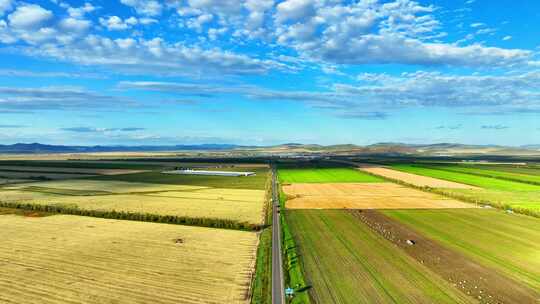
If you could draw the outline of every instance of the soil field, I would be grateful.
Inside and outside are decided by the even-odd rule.
[[[0,165],[0,171],[30,172],[35,173],[45,172],[46,173],[67,173],[78,174],[101,175],[108,175],[127,174],[144,172],[144,170],[117,169],[96,169],[90,168],[50,167],[42,167],[20,166],[4,166]]]
[[[352,182],[356,183],[367,182],[380,182],[384,180],[349,168],[309,168],[307,169],[279,169],[278,173],[280,182],[284,184],[289,183],[343,183]]]
[[[255,259],[257,239],[256,233],[195,227],[126,221],[109,220],[65,215],[32,218],[13,215],[0,215],[0,238],[2,242],[0,249],[0,303],[7,303],[213,303],[250,303],[247,295]]]
[[[293,184],[283,186],[283,190],[288,198],[285,206],[290,209],[388,209],[453,208],[476,208],[473,204],[465,203],[439,195],[428,193],[399,185],[391,183],[338,183],[308,184]]]
[[[384,167],[368,166],[363,166],[359,168],[361,170],[390,179],[397,180],[410,184],[421,187],[442,188],[467,189],[474,189],[478,187],[470,185],[445,180],[436,178],[430,177],[404,172],[399,171]]]
[[[285,213],[298,247],[299,259],[303,265],[308,283],[312,288],[308,291],[314,303],[328,304],[333,303],[477,303],[414,259],[373,231],[348,212],[341,210],[287,210]]]
[[[112,211],[119,211],[144,214],[148,214],[182,216],[196,218],[212,218],[227,219],[254,224],[261,224],[264,219],[264,205],[266,192],[262,190],[228,189],[222,189],[176,185],[171,185],[83,180],[69,180],[69,181],[22,184],[5,186],[0,191],[0,201],[4,202],[27,203],[39,205],[56,205],[74,207],[85,210]]]
[[[384,211],[383,213],[417,231],[425,236],[437,241],[488,267],[492,268],[535,290],[540,293],[540,219],[517,214],[509,214],[497,210],[478,209],[474,210],[440,210],[436,211],[424,210],[400,210]]]
[[[31,180],[17,179],[8,179],[0,178],[0,186],[2,185],[13,184],[20,183],[24,183],[31,182]]]

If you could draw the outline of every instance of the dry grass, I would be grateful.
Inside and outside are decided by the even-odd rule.
[[[383,167],[369,166],[361,166],[359,169],[366,172],[387,178],[402,181],[406,183],[421,187],[441,188],[464,189],[480,189],[477,187],[473,186],[429,177],[408,173],[403,172]]]
[[[246,296],[255,259],[257,238],[255,233],[195,227],[102,219],[60,215],[38,218],[31,218],[13,215],[0,215],[0,238],[2,242],[0,249],[0,303],[224,303],[250,303]],[[180,237],[184,243],[175,243]]]
[[[75,180],[59,181],[21,184],[4,186],[2,192],[0,189],[0,200],[5,202],[26,203],[41,205],[56,205],[75,206],[82,210],[117,211],[163,215],[182,216],[196,218],[214,218],[227,219],[254,224],[263,223],[265,194],[265,190],[228,189],[212,188],[196,186],[137,183],[114,181]]]
[[[352,209],[413,209],[458,208],[472,208],[476,206],[434,194],[424,192],[399,185],[391,183],[337,183],[315,184],[307,183],[305,184],[293,184],[283,186],[283,190],[289,198],[286,204],[287,208],[294,209],[339,209],[343,208]]]
[[[43,172],[66,173],[78,173],[83,174],[106,175],[110,175],[127,174],[145,172],[145,170],[116,169],[103,169],[81,168],[76,168],[54,167],[44,167],[22,166],[0,166],[0,171],[5,170],[26,171],[30,171],[37,175],[36,171],[37,172]]]

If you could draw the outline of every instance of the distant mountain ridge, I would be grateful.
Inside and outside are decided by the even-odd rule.
[[[86,146],[53,145],[37,143],[20,143],[9,145],[0,145],[0,153],[20,154],[59,153],[85,153],[108,152],[162,152],[185,151],[216,151],[239,150],[265,150],[287,152],[285,151],[298,152],[304,151],[311,152],[320,152],[324,153],[333,152],[383,153],[396,154],[406,154],[425,153],[440,154],[449,153],[454,151],[481,150],[518,151],[539,151],[540,145],[526,145],[518,147],[511,147],[495,145],[472,145],[453,143],[419,144],[411,144],[401,143],[385,142],[363,146],[351,144],[328,145],[292,143],[288,143],[274,146],[246,146],[231,144],[204,144],[182,145],[152,145],[130,146],[114,145],[108,146],[104,145]]]

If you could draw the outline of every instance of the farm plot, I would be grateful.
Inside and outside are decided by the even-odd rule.
[[[354,183],[369,182],[379,182],[384,181],[377,177],[348,168],[310,168],[308,169],[305,168],[301,169],[279,169],[279,179],[281,183],[345,183],[350,182]]]
[[[460,292],[451,285],[370,229],[348,212],[340,210],[287,210],[286,218],[292,230],[308,283],[313,287],[309,291],[310,297],[316,303],[476,303],[473,299]]]
[[[381,211],[386,215],[402,223],[425,236],[435,240],[483,265],[494,269],[540,293],[540,219],[516,214],[509,214],[496,210],[477,209],[475,210],[389,210]]]
[[[202,303],[249,303],[248,291],[256,254],[257,238],[255,233],[217,229],[91,218],[66,215],[31,218],[14,215],[0,215],[0,266],[0,303]]]
[[[420,174],[443,179],[470,184],[477,187],[476,189],[456,189],[442,187],[438,189],[440,193],[467,200],[492,205],[499,207],[509,207],[517,209],[527,209],[536,212],[540,212],[540,185],[519,182],[458,172],[454,172],[423,167],[412,165],[396,165],[394,168],[416,174]]]
[[[477,187],[470,185],[454,182],[438,178],[428,177],[416,174],[411,174],[416,172],[408,173],[399,171],[384,167],[370,166],[361,166],[360,169],[361,170],[393,180],[398,180],[410,184],[421,187],[442,188],[467,189],[476,189]]]
[[[0,171],[30,172],[35,173],[45,172],[46,173],[63,173],[78,174],[101,175],[108,175],[127,174],[144,172],[144,170],[117,169],[102,169],[88,168],[54,167],[44,167],[22,166],[16,166],[0,165]]]
[[[425,164],[427,165],[422,164],[422,167],[453,172],[463,173],[480,176],[496,178],[506,180],[540,185],[540,169],[528,167],[520,168],[511,166],[497,165],[485,166],[479,165],[475,166],[471,165],[457,165]]]
[[[283,190],[287,197],[286,207],[290,209],[379,209],[442,208],[474,208],[476,205],[461,202],[456,200],[447,198],[436,194],[428,193],[391,183],[338,183],[308,184],[298,184],[284,185]]]
[[[24,179],[47,180],[57,180],[78,178],[89,177],[88,174],[64,173],[37,172],[8,171],[0,171],[0,178],[5,179]]]
[[[134,183],[114,181],[70,180],[58,182],[46,182],[5,186],[0,192],[0,201],[4,202],[65,207],[83,210],[114,211],[141,214],[152,214],[164,216],[174,216],[194,218],[214,218],[231,220],[253,224],[261,224],[264,218],[263,211],[266,191],[260,190],[234,189],[221,189],[193,186]]]

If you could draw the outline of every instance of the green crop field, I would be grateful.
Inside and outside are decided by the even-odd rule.
[[[505,208],[512,208],[533,214],[540,213],[540,185],[536,185],[528,183],[507,180],[498,178],[474,175],[472,174],[435,169],[418,165],[393,165],[392,168],[402,171],[467,184],[483,188],[481,189],[438,189],[438,192],[457,198]]]
[[[218,176],[189,175],[171,174],[165,174],[158,171],[130,174],[126,174],[110,176],[101,176],[91,177],[90,179],[96,180],[125,181],[130,182],[153,183],[162,184],[185,185],[189,185],[222,188],[241,189],[248,189],[265,190],[269,170],[266,168],[241,168],[232,170],[256,172],[255,176],[240,177]]]
[[[439,165],[441,164],[434,165],[430,164],[421,166],[424,167],[441,170],[475,175],[487,177],[491,177],[506,180],[540,185],[540,169],[532,168],[520,168],[504,166],[503,165],[497,166],[493,165],[488,167],[481,166],[461,165]]]
[[[381,182],[385,181],[380,178],[361,172],[358,170],[347,168],[325,168],[291,169],[288,168],[284,169],[279,169],[279,179],[281,183],[342,183],[355,182],[359,183],[364,182]]]
[[[516,214],[508,214],[503,211],[482,209],[454,209],[450,210],[393,210],[381,211],[385,214],[409,226],[420,233],[468,256],[480,263],[504,273],[510,277],[529,286],[536,291],[540,291],[540,219]]]
[[[312,287],[309,291],[310,297],[317,303],[472,303],[474,300],[461,293],[451,285],[370,229],[352,215],[342,210],[287,210],[286,217],[297,243],[298,250],[308,282]]]

